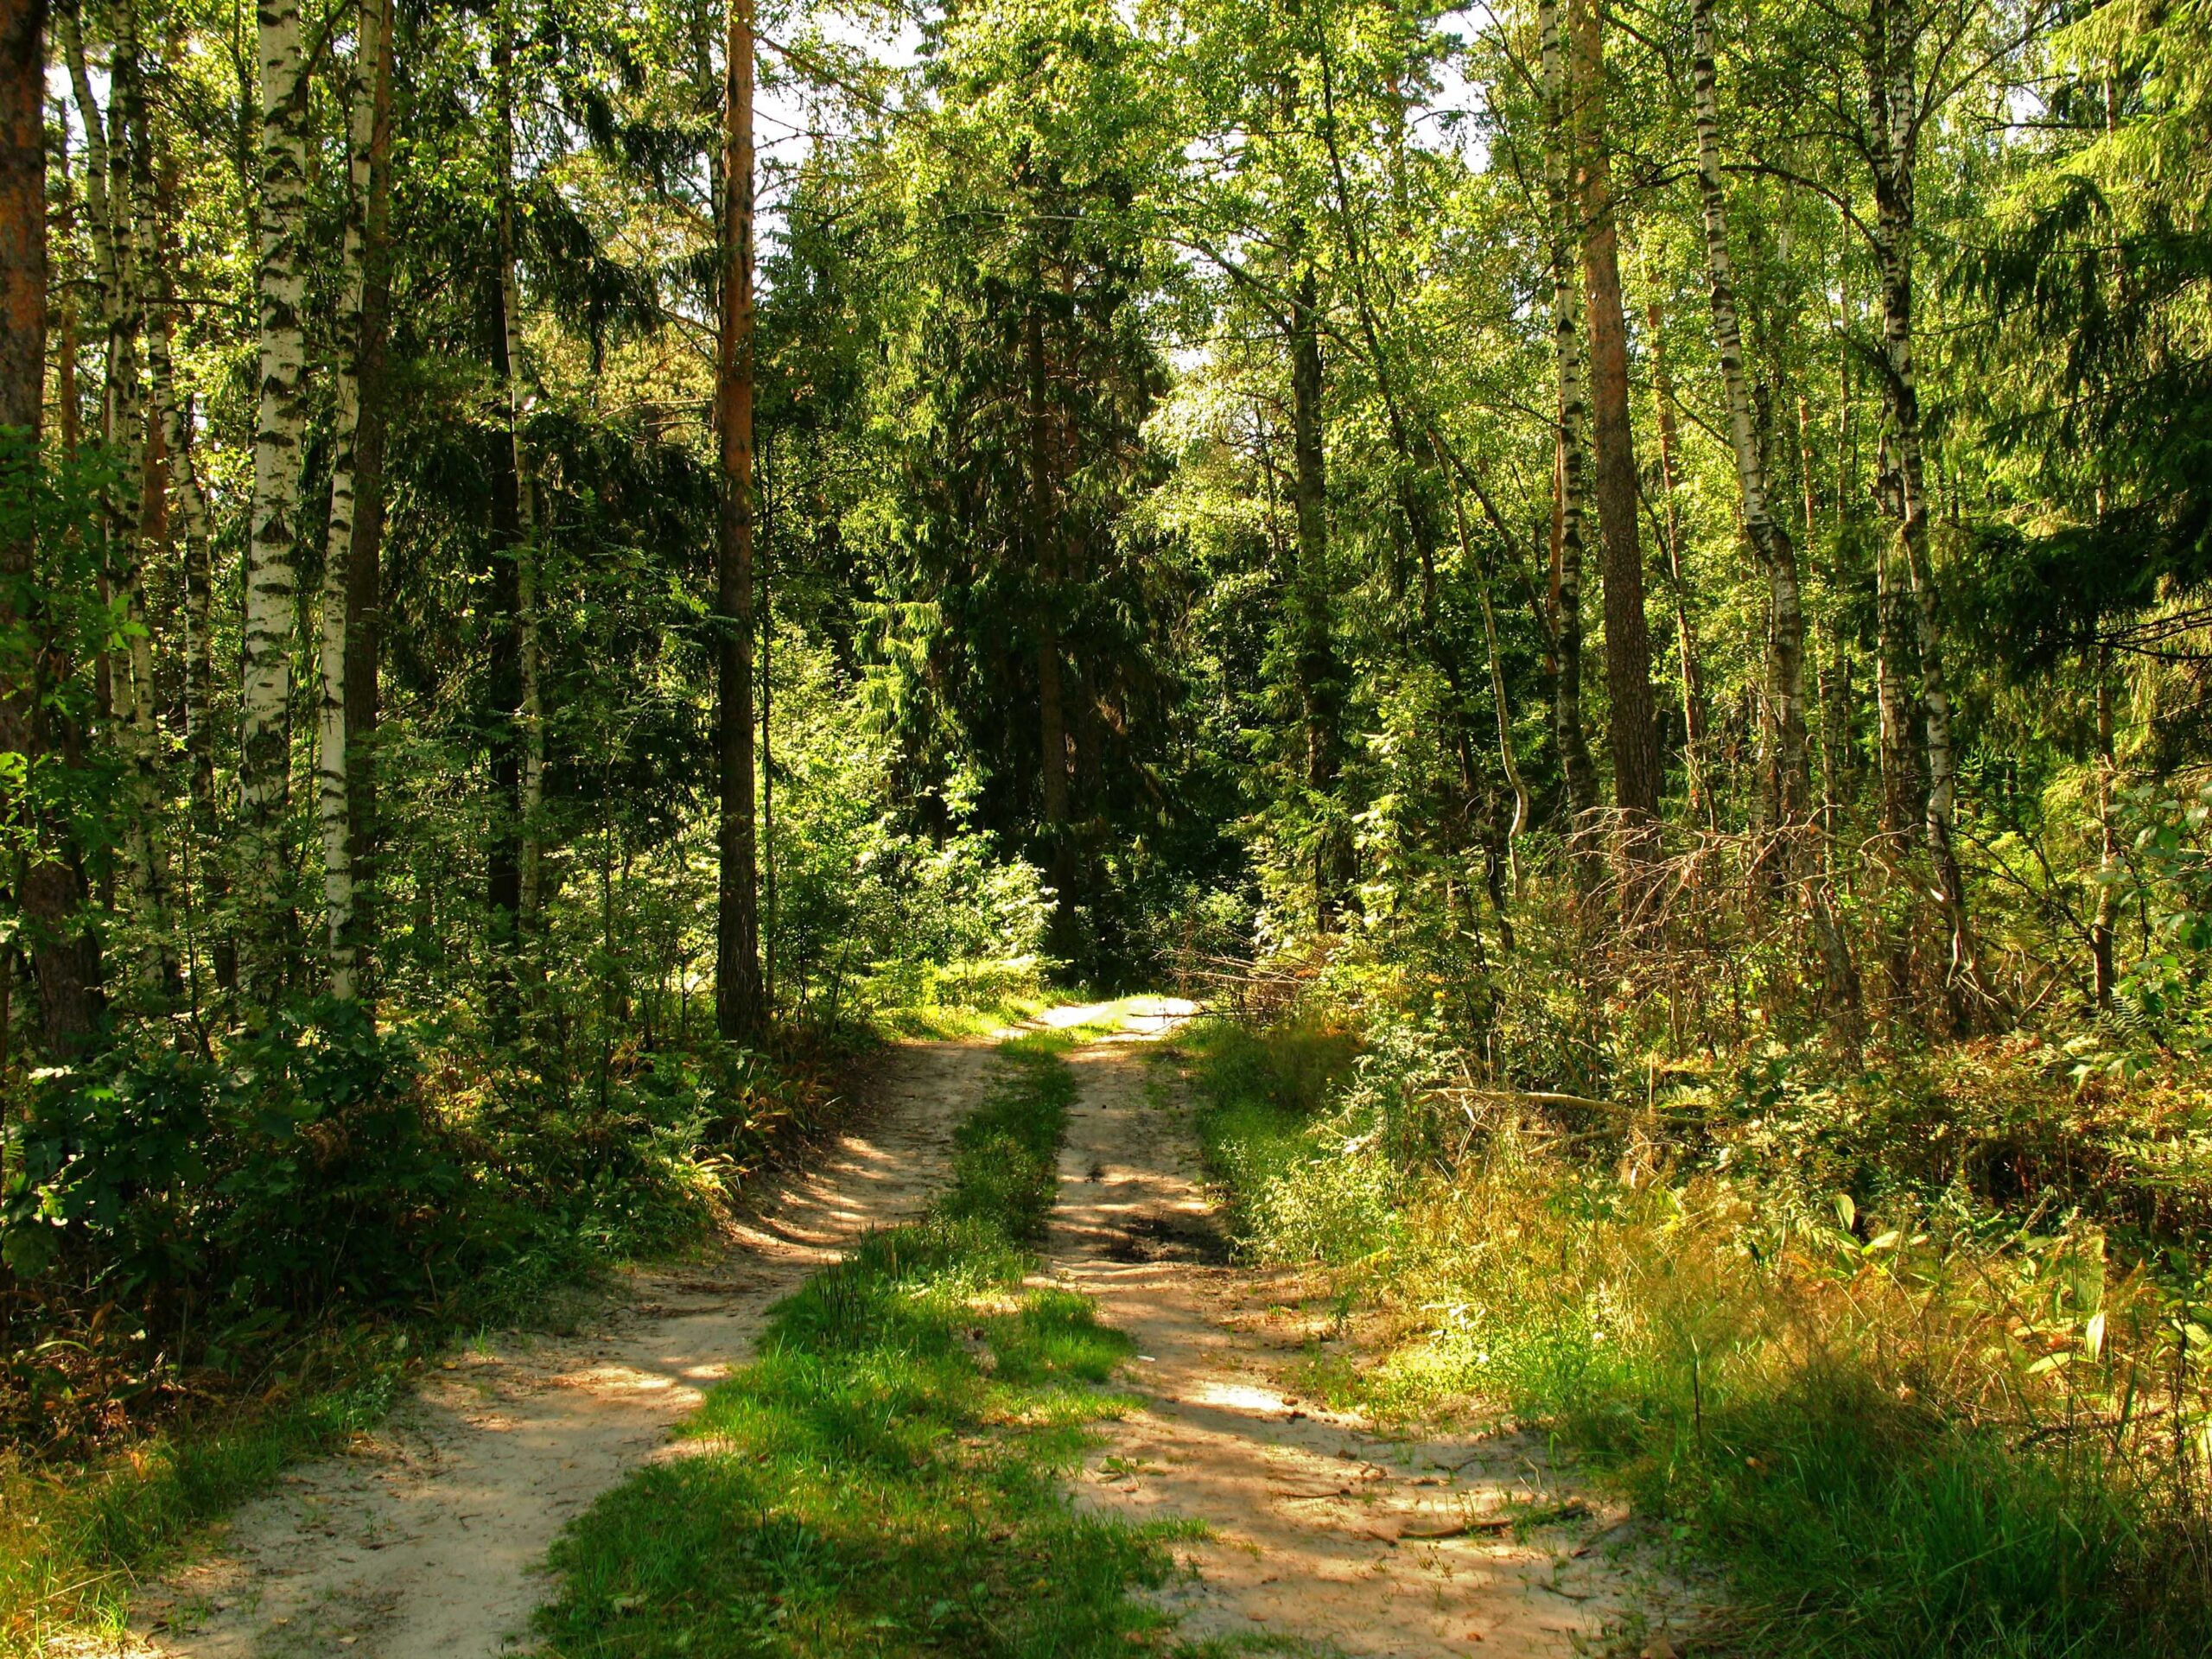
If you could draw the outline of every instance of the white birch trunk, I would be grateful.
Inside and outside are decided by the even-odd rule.
[[[365,282],[365,229],[377,78],[382,72],[385,10],[379,0],[360,0],[357,45],[344,92],[348,119],[349,181],[342,252],[344,294],[334,329],[334,422],[333,477],[320,601],[320,693],[317,724],[317,806],[323,858],[327,986],[333,998],[349,1001],[358,995],[358,946],[353,922],[354,887],[346,737],[347,597],[354,531],[356,440],[359,410],[359,362]]]
[[[1558,0],[1541,0],[1538,7],[1545,130],[1544,182],[1548,202],[1554,349],[1559,390],[1557,559],[1555,588],[1559,618],[1554,721],[1573,818],[1570,840],[1582,855],[1595,856],[1588,817],[1599,806],[1598,781],[1580,721],[1581,588],[1586,539],[1587,408],[1584,349],[1577,320],[1583,308],[1577,289],[1576,242],[1567,178],[1566,73]]]
[[[306,421],[306,370],[301,313],[305,288],[306,79],[299,0],[260,0],[257,21],[262,105],[257,213],[258,391],[250,531],[246,551],[240,739],[240,873],[249,1001],[265,1008],[282,982],[284,940],[284,821],[289,786],[290,647],[296,607],[301,435]]]
[[[1809,775],[1803,690],[1803,608],[1796,550],[1785,528],[1774,516],[1762,445],[1745,366],[1720,162],[1712,0],[1695,0],[1693,10],[1693,76],[1700,191],[1710,299],[1745,530],[1769,580],[1769,690],[1776,731],[1775,779],[1779,824],[1785,829],[1804,822],[1808,810]]]

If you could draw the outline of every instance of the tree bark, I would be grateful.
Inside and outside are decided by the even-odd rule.
[[[2118,917],[2120,879],[2118,831],[2113,799],[2116,775],[2114,702],[2109,647],[2100,647],[2095,659],[2097,753],[2095,799],[2099,835],[2099,858],[2089,940],[2092,965],[2092,1001],[2098,1009],[2110,1008],[2116,985],[2114,937]]]
[[[1943,988],[1955,1027],[1963,1030],[1972,1019],[1967,997],[1977,979],[1966,896],[1954,841],[1956,775],[1950,708],[1929,547],[1923,440],[1913,350],[1912,241],[1916,234],[1915,185],[1919,110],[1915,73],[1917,39],[1913,20],[1897,0],[1871,0],[1866,70],[1876,214],[1872,241],[1881,288],[1885,405],[1896,474],[1891,499],[1897,521],[1895,547],[1910,587],[1928,784],[1923,831],[1948,938]]]
[[[54,817],[41,809],[40,772],[66,761],[74,742],[43,694],[53,676],[35,579],[35,540],[28,515],[38,468],[43,399],[47,302],[44,0],[0,0],[0,423],[9,447],[5,481],[18,499],[21,529],[0,541],[0,652],[4,652],[4,678],[0,678],[0,752],[24,756],[25,794],[5,804],[29,833],[29,849],[16,867],[16,897],[40,1002],[41,1040],[48,1058],[65,1062],[85,1051],[104,1011],[99,942],[88,925],[83,872]]]
[[[502,39],[499,54],[501,176],[499,224],[505,418],[515,486],[518,539],[513,551],[518,701],[512,714],[519,732],[520,756],[515,807],[518,854],[517,877],[517,931],[525,976],[534,987],[539,967],[536,954],[543,900],[543,798],[545,755],[541,677],[539,618],[540,518],[534,477],[523,433],[527,408],[527,382],[516,248],[513,67],[512,41]]]
[[[758,1038],[765,1020],[760,957],[756,858],[753,671],[753,264],[754,260],[753,0],[728,0],[722,169],[721,289],[717,381],[721,472],[716,609],[719,680],[720,885],[717,936],[717,1019],[720,1033],[728,1041]]]
[[[381,641],[381,554],[385,507],[384,478],[387,407],[385,393],[391,276],[390,242],[391,101],[397,19],[391,0],[378,0],[380,52],[372,88],[370,156],[363,220],[362,291],[357,379],[358,411],[354,447],[354,513],[347,565],[345,710],[349,816],[347,861],[352,874],[357,997],[366,1003],[374,996],[377,877],[380,841],[378,816],[376,734],[379,710]]]
[[[1296,556],[1289,586],[1294,665],[1305,729],[1305,782],[1313,810],[1325,817],[1314,849],[1315,924],[1318,934],[1332,933],[1351,880],[1350,849],[1334,830],[1335,794],[1341,770],[1341,677],[1332,639],[1329,582],[1329,533],[1323,415],[1324,366],[1319,335],[1319,284],[1310,262],[1299,276],[1289,315]]]
[[[246,551],[239,763],[243,987],[250,1008],[264,1012],[280,994],[285,980],[291,923],[286,893],[285,817],[289,789],[290,646],[296,593],[296,548],[299,531],[300,444],[307,417],[306,370],[301,310],[305,296],[308,85],[298,0],[258,0],[257,29],[261,104],[257,219],[258,387],[250,533]]]
[[[1660,308],[1655,299],[1648,304],[1647,321],[1650,334],[1664,535],[1675,619],[1684,728],[1684,766],[1689,815],[1717,830],[1717,810],[1706,771],[1708,742],[1707,712],[1698,644],[1681,558],[1681,533],[1675,459],[1677,443],[1673,389],[1664,352]]]
[[[1597,0],[1571,0],[1573,144],[1586,314],[1595,494],[1602,546],[1602,594],[1615,804],[1621,815],[1625,851],[1649,857],[1657,849],[1649,830],[1659,813],[1661,775],[1639,526],[1640,495],[1630,420],[1627,344],[1606,122],[1601,22]]]
[[[320,603],[320,695],[317,725],[318,815],[324,866],[325,944],[328,990],[339,1001],[353,1001],[359,991],[358,941],[354,925],[355,887],[346,713],[352,554],[356,533],[361,317],[365,298],[365,217],[375,114],[375,85],[382,72],[384,21],[381,0],[359,0],[357,48],[342,92],[347,123],[348,179],[341,253],[342,298],[334,324],[333,473]]]
[[[1769,592],[1769,691],[1776,733],[1773,788],[1778,825],[1786,832],[1807,820],[1810,787],[1803,692],[1803,613],[1797,553],[1786,529],[1774,515],[1762,444],[1745,364],[1720,164],[1712,0],[1694,0],[1693,77],[1707,272],[1716,346],[1721,369],[1745,531],[1767,575]]]
[[[122,477],[110,506],[110,556],[115,584],[124,596],[126,629],[120,747],[129,766],[129,814],[124,841],[132,907],[141,931],[140,979],[149,1002],[157,1006],[179,983],[168,918],[168,868],[161,826],[160,736],[156,723],[151,623],[145,599],[146,503],[159,486],[149,463],[154,442],[141,365],[146,321],[145,284],[154,258],[153,190],[144,73],[135,3],[118,10],[118,37],[110,70],[114,98],[111,126],[111,205],[117,286],[110,302],[110,389],[112,434],[123,456]]]
[[[1583,639],[1581,588],[1585,552],[1586,448],[1586,406],[1584,360],[1572,259],[1572,219],[1567,186],[1565,66],[1557,0],[1539,0],[1538,16],[1541,46],[1545,137],[1544,180],[1548,209],[1554,352],[1559,392],[1553,543],[1554,728],[1567,792],[1570,847],[1583,880],[1595,878],[1594,817],[1599,807],[1598,779],[1582,725],[1580,687]]]

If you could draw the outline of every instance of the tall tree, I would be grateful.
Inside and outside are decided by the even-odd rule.
[[[1638,823],[1659,814],[1661,774],[1639,525],[1641,501],[1630,419],[1628,354],[1607,123],[1603,42],[1599,0],[1569,0],[1572,50],[1568,103],[1586,319],[1594,494],[1602,543],[1602,594],[1614,795],[1633,851],[1648,854],[1656,845]]]
[[[1928,789],[1923,829],[1948,936],[1944,985],[1956,1022],[1970,1017],[1967,995],[1977,976],[1966,892],[1954,841],[1957,774],[1950,700],[1929,542],[1929,510],[1919,381],[1914,356],[1915,247],[1918,234],[1916,196],[1919,150],[1925,122],[1942,105],[1942,65],[1921,62],[1925,20],[1910,0],[1869,0],[1863,46],[1869,162],[1876,212],[1870,238],[1879,276],[1886,443],[1891,467],[1886,498],[1896,520],[1895,553],[1911,596]]]
[[[0,0],[0,440],[9,447],[4,463],[10,521],[0,529],[0,753],[22,756],[23,766],[7,804],[19,847],[13,880],[40,1001],[41,1036],[49,1056],[65,1061],[83,1051],[104,1009],[99,941],[86,914],[86,890],[80,863],[41,797],[43,770],[64,762],[76,739],[47,691],[54,671],[44,646],[41,598],[36,587],[35,498],[43,408],[48,299],[45,0]]]
[[[1569,195],[1567,76],[1557,0],[1538,0],[1543,113],[1543,181],[1548,212],[1552,343],[1557,387],[1552,596],[1554,608],[1553,725],[1567,787],[1571,841],[1586,871],[1592,851],[1590,819],[1599,808],[1599,784],[1584,733],[1580,687],[1584,631],[1581,609],[1588,462],[1586,371],[1573,263],[1573,216]]]
[[[347,711],[348,648],[351,639],[351,561],[356,539],[362,321],[366,289],[366,219],[379,85],[386,72],[385,9],[379,0],[361,0],[358,11],[356,49],[343,83],[348,171],[341,250],[341,299],[334,332],[334,461],[320,605],[320,695],[317,725],[317,804],[324,866],[325,945],[328,987],[333,997],[352,1001],[359,991],[359,944],[354,921],[355,881]]]
[[[758,1036],[765,1019],[759,939],[753,672],[755,613],[753,588],[754,160],[754,22],[752,0],[728,0],[719,261],[721,297],[716,372],[720,472],[715,616],[718,693],[716,734],[720,806],[716,1015],[724,1039],[741,1042]]]
[[[257,183],[258,362],[251,505],[245,564],[242,706],[239,746],[240,822],[238,888],[244,907],[244,985],[251,1007],[265,1009],[279,992],[285,976],[290,923],[286,887],[285,816],[289,785],[291,664],[301,487],[301,443],[308,412],[302,319],[307,270],[307,166],[309,84],[298,0],[260,0],[257,16],[260,108]]]
[[[1772,508],[1764,446],[1745,359],[1720,151],[1713,0],[1694,0],[1692,67],[1700,192],[1711,312],[1745,533],[1768,580],[1768,687],[1777,736],[1772,789],[1781,827],[1803,824],[1809,810],[1810,780],[1804,695],[1804,618],[1798,558],[1794,541]]]

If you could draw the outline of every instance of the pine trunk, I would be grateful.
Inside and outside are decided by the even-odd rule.
[[[39,771],[62,762],[75,746],[73,734],[56,726],[64,716],[47,703],[35,619],[16,607],[35,567],[35,541],[27,535],[0,542],[0,645],[6,677],[0,683],[0,750],[23,755],[36,840],[19,862],[16,892],[25,948],[37,985],[44,1051],[54,1060],[67,1061],[83,1051],[98,1027],[104,1005],[99,942],[88,925],[83,873],[56,820],[39,804]],[[7,483],[17,488],[35,478],[42,415],[48,292],[44,6],[41,0],[0,0],[0,427],[8,429]]]

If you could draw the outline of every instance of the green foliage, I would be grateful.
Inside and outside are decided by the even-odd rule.
[[[342,1301],[363,1314],[414,1306],[452,1263],[461,1241],[455,1204],[464,1177],[455,1147],[435,1129],[408,1044],[377,1031],[355,1007],[328,1003],[309,1019],[282,1018],[230,1046],[220,1065],[174,1047],[112,1048],[79,1068],[52,1071],[40,1077],[23,1120],[12,1127],[0,1247],[18,1274],[62,1274],[95,1301],[114,1301],[167,1320],[160,1342],[182,1343],[190,1326],[203,1328],[191,1351],[219,1366],[231,1349],[265,1338],[291,1318],[312,1317]]]
[[[1083,1425],[1118,1408],[1101,1389],[1131,1345],[1096,1324],[1086,1300],[1061,1290],[1024,1287],[1056,1185],[1055,1157],[1073,1078],[1048,1049],[1013,1044],[1001,1050],[987,1099],[957,1131],[952,1185],[920,1223],[875,1234],[776,1309],[757,1360],[717,1387],[686,1430],[685,1455],[656,1464],[593,1506],[555,1549],[562,1592],[539,1624],[550,1652],[563,1656],[821,1655],[1103,1656],[1151,1649],[1166,1621],[1131,1593],[1165,1581],[1164,1535],[1076,1513],[1058,1484],[1086,1444]]]
[[[1752,1656],[2178,1655],[2197,1651],[2212,1587],[2202,1576],[2201,1437],[2212,1395],[2190,1329],[2202,1291],[2180,1254],[2129,1267],[2081,1216],[2040,1231],[2051,1190],[2012,1191],[2009,1217],[1950,1195],[1948,1208],[1890,1187],[1872,1200],[1824,1185],[1840,1175],[1909,1168],[1904,1143],[1944,1121],[1907,1105],[1885,1129],[1866,1121],[1881,1083],[1815,1111],[1783,1056],[1745,1069],[1740,1110],[1773,1139],[1714,1176],[1628,1128],[1569,1135],[1529,1114],[1463,1118],[1477,1132],[1443,1160],[1421,1140],[1387,1172],[1381,1226],[1366,1220],[1378,1184],[1359,1160],[1319,1155],[1347,1120],[1382,1130],[1389,1093],[1436,1092],[1434,1043],[1372,1034],[1370,1065],[1312,1085],[1312,1033],[1210,1027],[1192,1033],[1209,1166],[1228,1185],[1243,1247],[1269,1260],[1335,1262],[1340,1307],[1364,1298],[1382,1312],[1382,1352],[1317,1361],[1315,1382],[1347,1402],[1384,1412],[1503,1411],[1543,1426],[1730,1571],[1733,1588],[1700,1646]],[[1612,1165],[1575,1149],[1594,1135]],[[1292,1205],[1309,1230],[1275,1224]]]

